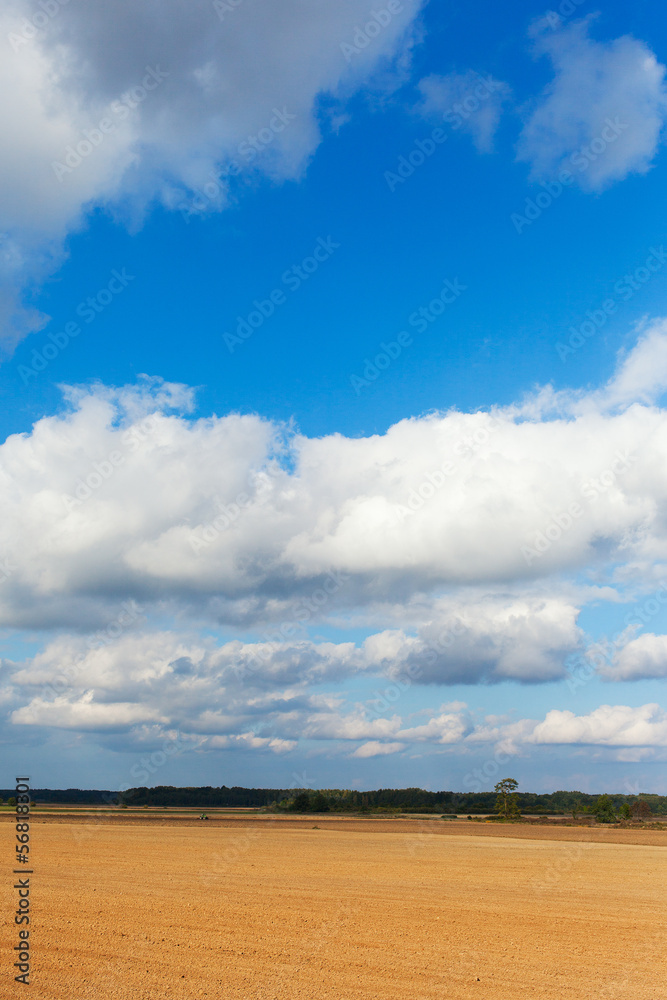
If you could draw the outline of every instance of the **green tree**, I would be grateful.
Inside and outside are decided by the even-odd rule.
[[[613,802],[609,795],[603,794],[598,797],[595,803],[593,811],[598,822],[614,822],[616,818]]]
[[[326,798],[320,790],[310,797],[309,806],[310,811],[317,812],[327,812],[330,808]]]
[[[631,805],[627,802],[623,802],[620,808],[619,814],[622,820],[629,820],[632,815]]]
[[[15,807],[16,805],[16,798],[12,796],[8,798],[7,803],[9,807]]]
[[[305,812],[310,811],[310,795],[305,791],[300,792],[294,797],[289,806],[290,811],[299,812]]]
[[[500,780],[494,787],[494,790],[497,794],[495,809],[503,818],[508,819],[519,814],[518,797],[516,793],[518,787],[518,783],[515,779],[509,778]]]

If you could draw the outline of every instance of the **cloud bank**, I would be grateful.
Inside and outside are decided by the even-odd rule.
[[[519,403],[490,411],[433,413],[399,422],[382,434],[353,439],[337,434],[314,439],[251,414],[196,417],[191,389],[149,377],[122,389],[100,386],[67,389],[64,410],[0,445],[1,625],[44,630],[46,645],[23,661],[3,661],[0,699],[14,726],[46,727],[100,735],[181,732],[216,749],[240,747],[284,754],[298,739],[357,741],[356,758],[383,755],[422,743],[444,747],[499,742],[516,746],[579,742],[612,746],[661,745],[662,722],[652,709],[637,725],[611,713],[579,717],[558,710],[537,721],[474,722],[462,707],[444,708],[425,721],[407,721],[389,706],[362,704],[344,712],[325,686],[368,679],[401,694],[414,685],[542,683],[567,679],[569,657],[580,658],[590,644],[578,618],[584,604],[599,599],[625,604],[663,580],[667,561],[667,414],[657,401],[665,387],[667,340],[663,320],[645,326],[634,349],[619,358],[615,376],[601,389],[554,394],[547,386]],[[609,656],[591,660],[604,680],[623,681],[665,676],[665,637],[642,629],[662,605],[656,597],[651,613],[624,630]],[[322,638],[321,628],[363,631],[355,640]]]
[[[658,321],[620,363],[617,376],[605,389],[556,396],[544,390],[520,404],[489,412],[447,412],[403,420],[380,435],[350,440],[338,434],[312,440],[251,414],[193,419],[177,409],[192,406],[188,389],[147,380],[139,388],[71,390],[66,412],[37,421],[31,433],[12,436],[0,447],[0,474],[3,490],[0,549],[9,569],[0,591],[0,623],[47,628],[56,622],[89,630],[102,627],[120,600],[166,604],[214,622],[245,628],[293,623],[281,638],[292,638],[300,626],[355,608],[387,607],[386,622],[404,623],[389,609],[427,602],[418,615],[426,644],[455,626],[448,649],[459,655],[502,663],[506,677],[531,673],[511,647],[521,645],[537,663],[539,649],[552,649],[557,657],[575,641],[573,602],[565,596],[546,601],[538,583],[563,574],[606,574],[609,585],[623,566],[630,577],[641,564],[658,572],[667,555],[665,455],[665,411],[647,401],[662,389],[654,374],[663,370],[667,343],[664,324]],[[644,402],[629,403],[629,386]],[[459,606],[451,588],[462,588]],[[554,672],[545,660],[541,673]]]

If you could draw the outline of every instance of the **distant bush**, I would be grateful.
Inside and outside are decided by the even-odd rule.
[[[631,814],[634,819],[646,820],[652,815],[652,811],[648,802],[643,799],[638,799],[630,805],[630,810]]]
[[[603,823],[612,823],[616,821],[616,815],[613,802],[609,795],[603,794],[598,797],[594,807],[594,813],[597,821]]]

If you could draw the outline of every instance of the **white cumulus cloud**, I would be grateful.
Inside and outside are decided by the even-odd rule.
[[[111,6],[72,0],[50,15],[26,0],[8,0],[0,13],[3,56],[0,66],[0,129],[4,138],[0,174],[0,320],[4,345],[10,347],[40,320],[15,292],[25,283],[42,280],[63,258],[65,236],[82,225],[93,206],[109,206],[135,223],[154,201],[188,215],[196,196],[198,212],[221,210],[258,173],[281,179],[298,177],[321,140],[323,120],[317,103],[327,93],[341,110],[348,95],[374,75],[409,53],[421,0],[405,0],[377,35],[350,60],[342,48],[369,19],[366,0],[285,0],[279,6],[248,0],[226,12],[206,0],[164,0],[158,6],[149,0],[123,0]]]
[[[667,635],[658,635],[651,633],[645,633],[631,640],[620,650],[615,654],[611,663],[599,669],[599,673],[606,679],[617,681],[637,680],[667,677]]]
[[[603,705],[584,716],[576,716],[572,711],[555,709],[547,713],[545,720],[537,725],[528,741],[540,744],[589,744],[603,746],[645,746],[667,746],[667,713],[657,704],[648,704],[638,707]]]
[[[615,565],[655,565],[667,557],[667,526],[661,513],[667,500],[666,411],[655,405],[631,403],[629,384],[641,400],[655,394],[655,367],[638,361],[649,345],[652,358],[663,352],[667,337],[662,326],[622,360],[623,402],[610,407],[610,390],[541,399],[487,413],[439,413],[403,420],[382,434],[353,440],[337,434],[311,440],[251,414],[196,419],[173,408],[192,405],[188,391],[154,381],[124,390],[99,388],[72,392],[65,412],[39,420],[29,434],[13,435],[0,447],[0,554],[10,569],[0,588],[0,623],[30,627],[55,625],[94,630],[114,616],[119,601],[168,602],[170,608],[239,627],[256,626],[278,642],[304,634],[305,628],[346,608],[401,607],[423,597],[420,642],[433,646],[442,630],[461,629],[447,648],[465,660],[465,645],[475,663],[495,662],[500,675],[522,679],[534,668],[543,676],[556,674],[555,662],[578,641],[575,607],[569,598],[535,587],[559,573],[600,572]],[[465,596],[466,614],[452,601],[433,605],[443,588],[484,588],[482,594]],[[420,654],[395,636],[404,656]],[[397,612],[394,627],[402,628],[406,616]]]
[[[520,137],[517,157],[530,164],[533,177],[539,180],[553,177],[566,168],[584,189],[599,190],[631,173],[644,173],[651,167],[658,148],[667,110],[667,92],[664,67],[645,43],[627,35],[602,43],[589,37],[590,18],[556,30],[541,26],[536,39],[537,52],[548,56],[553,64],[554,78],[533,105]]]

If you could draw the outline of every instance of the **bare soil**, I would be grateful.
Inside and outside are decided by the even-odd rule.
[[[34,816],[31,833],[32,857],[31,981],[29,990],[13,981],[11,950],[19,941],[12,920],[16,894],[12,887],[13,826],[0,822],[0,847],[3,857],[0,996],[31,996],[34,1000],[143,998],[233,998],[237,1000],[440,1000],[547,998],[555,1000],[660,1000],[667,998],[666,919],[667,831],[533,826],[400,819],[220,817],[207,820],[142,817],[104,819],[93,811],[89,817]]]

